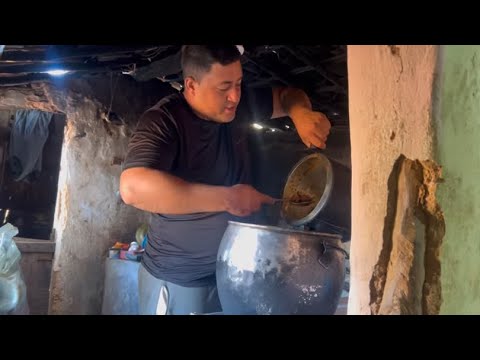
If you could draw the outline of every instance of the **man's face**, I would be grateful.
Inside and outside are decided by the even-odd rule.
[[[213,64],[209,72],[204,74],[200,81],[193,81],[193,93],[198,111],[209,119],[221,123],[227,123],[232,121],[235,117],[237,106],[240,100],[241,94],[242,67],[239,60],[234,63],[224,66],[217,63]]]

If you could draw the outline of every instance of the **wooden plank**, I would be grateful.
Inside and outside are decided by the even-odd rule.
[[[44,315],[48,314],[49,300],[49,291],[52,265],[53,253],[23,253],[20,262],[22,273],[27,289],[27,297],[29,308],[29,314],[34,315]]]
[[[55,46],[50,46],[50,49],[44,46],[35,48],[31,46],[27,48],[15,48],[9,45],[4,49],[3,57],[0,58],[0,61],[11,61],[20,62],[24,61],[36,62],[63,61],[66,59],[92,57],[102,57],[109,56],[117,57],[128,56],[134,53],[150,51],[157,49],[159,52],[171,46],[169,45],[157,45],[153,45],[123,46],[67,46],[63,45]]]
[[[23,276],[27,289],[27,297],[29,308],[30,315],[44,315],[48,314],[50,281],[55,247],[55,241],[28,238],[18,237],[13,238],[21,254],[21,259],[20,264]]]
[[[14,240],[17,246],[21,253],[54,253],[55,249],[55,241],[34,239],[18,237],[14,237]]]

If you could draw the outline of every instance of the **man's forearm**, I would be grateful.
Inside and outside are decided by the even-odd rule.
[[[280,103],[285,113],[292,118],[294,118],[296,113],[307,110],[312,110],[311,102],[309,98],[306,93],[302,90],[294,88],[286,88],[281,90],[280,97]]]
[[[139,209],[155,213],[168,214],[186,214],[200,212],[216,212],[225,211],[225,193],[227,188],[220,186],[215,186],[200,184],[189,183],[179,178],[167,173],[146,168],[132,168],[124,171],[121,176],[120,183],[120,190],[122,198],[124,202]]]

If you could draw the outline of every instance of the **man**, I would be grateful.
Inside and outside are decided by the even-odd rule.
[[[290,115],[303,142],[308,146],[325,148],[330,126],[329,120],[321,113],[312,111],[311,104],[305,93],[299,89],[283,88],[248,90],[242,88],[241,46],[186,45],[182,47],[182,67],[184,78],[184,91],[167,97],[144,113],[131,140],[120,181],[121,196],[127,204],[152,213],[145,251],[139,273],[139,305],[141,314],[180,314],[220,312],[221,308],[216,290],[215,266],[218,247],[229,220],[240,220],[260,209],[263,204],[273,204],[272,198],[255,190],[250,184],[247,130],[254,121]]]

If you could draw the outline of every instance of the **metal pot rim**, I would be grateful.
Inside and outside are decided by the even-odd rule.
[[[341,235],[325,233],[318,232],[312,231],[306,231],[294,229],[279,227],[278,226],[262,225],[248,223],[244,223],[236,221],[228,221],[228,223],[234,225],[242,227],[247,227],[262,230],[270,231],[279,233],[292,234],[300,234],[310,236],[320,236],[324,238],[327,237],[333,239],[341,240],[342,239]]]

